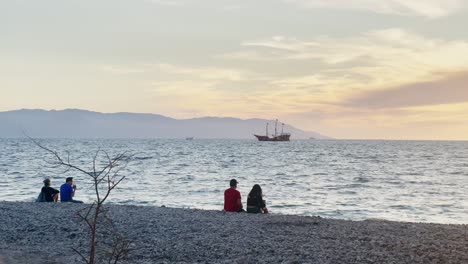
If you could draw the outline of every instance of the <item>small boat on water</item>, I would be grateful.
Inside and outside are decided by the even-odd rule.
[[[283,133],[284,123],[282,123],[281,132],[280,134],[277,133],[277,129],[278,119],[276,119],[275,124],[275,133],[271,135],[271,137],[270,138],[268,129],[269,123],[266,124],[266,134],[264,135],[258,135],[254,134],[255,137],[260,141],[290,141],[290,138],[291,134],[289,133]]]
[[[187,137],[184,139],[189,140],[193,140],[195,138],[193,137]]]

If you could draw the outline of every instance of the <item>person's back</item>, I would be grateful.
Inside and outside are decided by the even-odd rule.
[[[243,212],[241,200],[241,196],[240,192],[236,190],[237,186],[237,182],[234,178],[230,183],[230,188],[226,189],[224,193],[224,210],[228,212]]]
[[[49,186],[44,186],[43,188],[42,186],[41,192],[45,193],[44,194],[44,197],[46,202],[56,202],[57,200],[56,198],[59,192],[59,191]]]
[[[261,213],[263,208],[265,208],[265,204],[263,198],[260,196],[253,196],[249,195],[247,201],[247,212],[250,213]]]
[[[59,191],[51,187],[50,188],[51,183],[50,178],[47,177],[44,181],[43,180],[44,185],[41,190],[41,193],[42,197],[40,201],[41,202],[57,202],[58,198],[58,195]],[[39,202],[39,197],[38,200]]]
[[[241,198],[240,192],[233,188],[228,188],[230,189],[225,190],[224,195],[224,210],[230,212],[236,212],[240,210],[241,208],[238,204],[238,199],[242,199]]]
[[[69,184],[67,183],[65,183],[61,185],[60,190],[60,198],[61,202],[65,202],[72,201],[73,187]]]
[[[248,195],[247,202],[247,213],[268,213],[268,209],[266,207],[265,199],[264,201],[261,187],[257,184],[255,184],[252,189]]]

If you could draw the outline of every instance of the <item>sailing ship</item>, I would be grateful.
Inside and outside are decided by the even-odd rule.
[[[264,135],[258,135],[254,134],[255,137],[260,141],[290,141],[290,138],[291,134],[289,133],[283,133],[284,123],[282,123],[281,132],[279,135],[277,132],[278,119],[276,119],[275,124],[275,133],[271,135],[271,138],[269,135],[268,126],[269,128],[269,123],[266,124],[266,134]]]

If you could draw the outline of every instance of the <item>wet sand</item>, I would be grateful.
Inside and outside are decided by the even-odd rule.
[[[377,220],[355,221],[284,215],[255,215],[243,213],[226,213],[219,211],[112,205],[108,205],[109,211],[114,221],[116,228],[126,233],[127,237],[133,241],[131,254],[128,260],[121,263],[191,263],[195,262],[210,263],[468,263],[468,226],[396,222]],[[0,263],[81,263],[79,258],[71,248],[87,242],[87,229],[74,212],[85,205],[62,203],[44,203],[0,202]],[[106,241],[101,237],[100,242]]]

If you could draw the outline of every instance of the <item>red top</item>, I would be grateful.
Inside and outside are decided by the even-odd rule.
[[[240,198],[241,200],[241,196],[240,192],[233,188],[228,188],[230,189],[226,189],[224,193],[224,210],[230,212],[236,212],[240,210],[241,208],[241,204],[240,206],[237,202]]]

